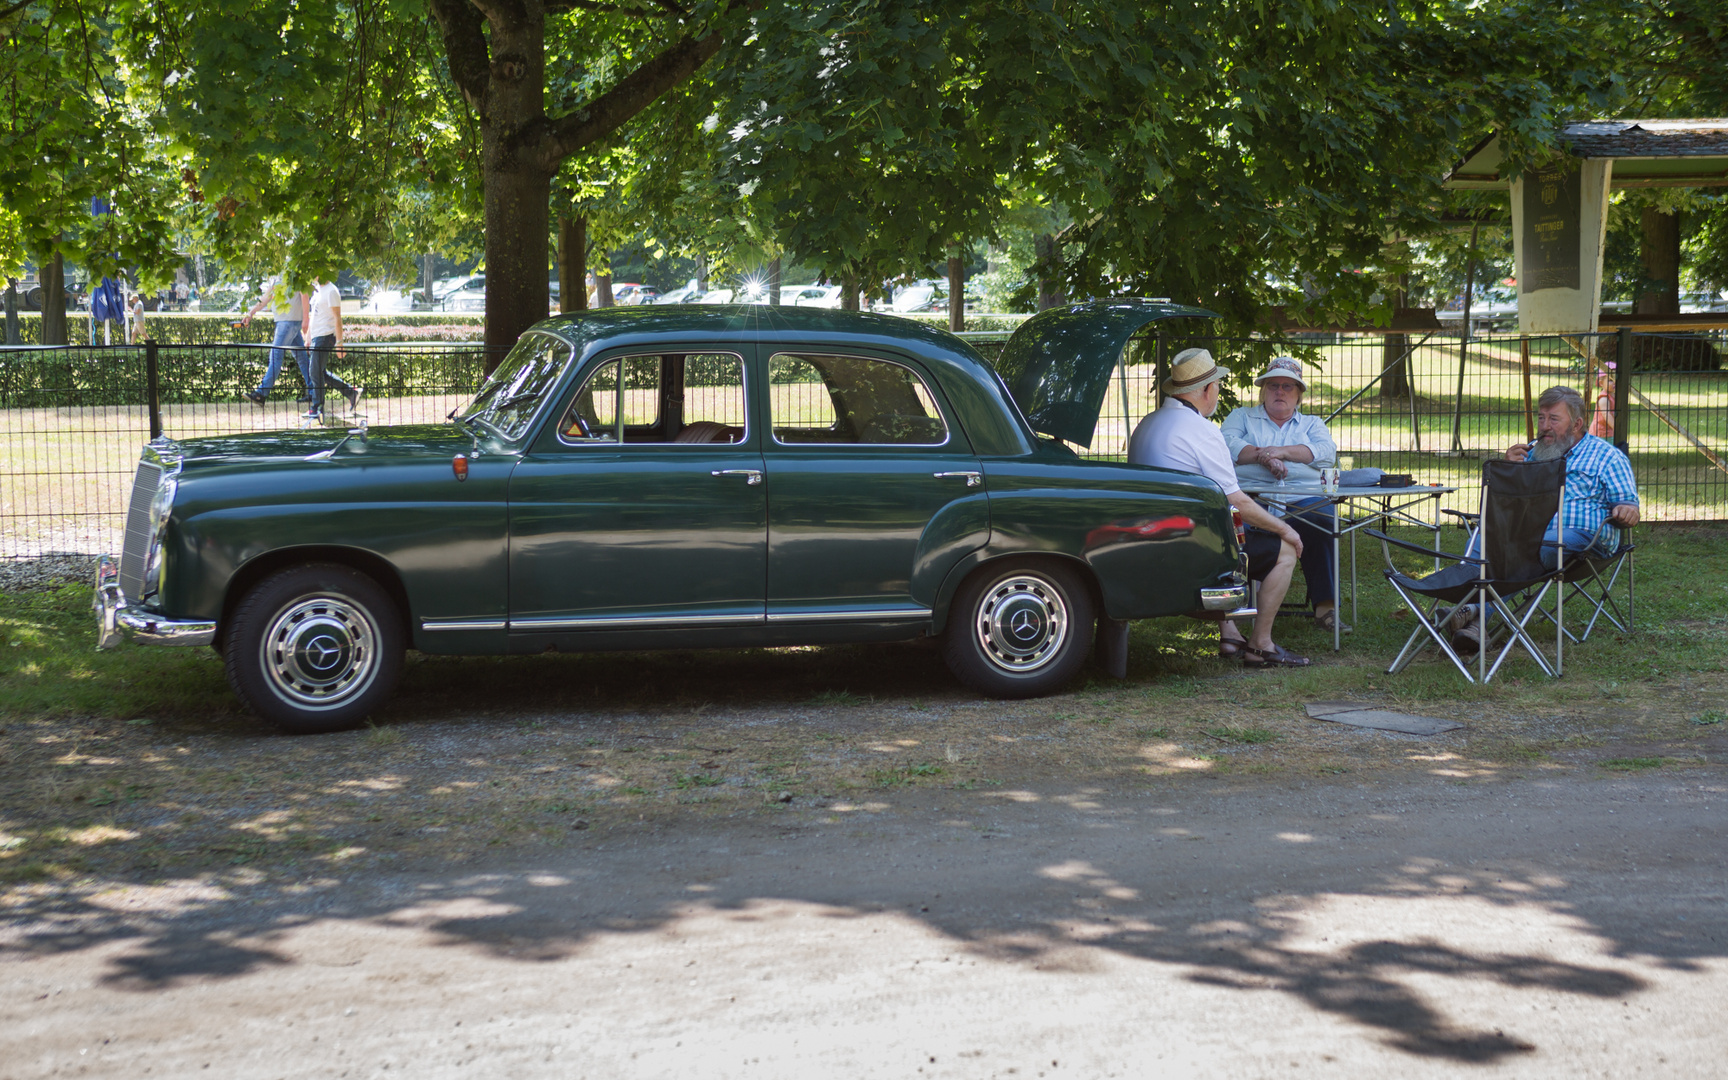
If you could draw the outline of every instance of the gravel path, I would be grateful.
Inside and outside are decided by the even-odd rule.
[[[0,560],[0,591],[12,592],[51,589],[69,583],[87,583],[92,581],[98,559],[96,555],[63,553],[25,559]]]

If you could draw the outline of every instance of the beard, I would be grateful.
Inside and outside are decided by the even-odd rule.
[[[1564,457],[1579,441],[1580,435],[1556,435],[1550,439],[1539,441],[1536,446],[1529,451],[1527,456],[1529,460],[1541,462]]]

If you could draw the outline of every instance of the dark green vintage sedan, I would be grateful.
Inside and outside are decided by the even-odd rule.
[[[1218,486],[1198,476],[1080,458],[1058,439],[1088,444],[1124,342],[1148,322],[1209,314],[1160,302],[1121,299],[1049,311],[1022,325],[995,370],[958,337],[898,318],[800,308],[691,306],[621,308],[552,318],[525,334],[470,404],[446,425],[282,432],[152,443],[143,450],[130,503],[122,556],[100,561],[96,602],[102,647],[132,641],[217,648],[236,692],[259,713],[291,732],[327,731],[356,723],[392,694],[407,646],[438,655],[863,643],[938,636],[954,675],[981,694],[1019,698],[1053,691],[1078,672],[1092,644],[1094,619],[1120,632],[1123,620],[1239,609],[1247,596],[1232,513]]]

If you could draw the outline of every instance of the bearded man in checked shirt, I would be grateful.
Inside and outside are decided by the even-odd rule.
[[[1607,555],[1618,549],[1620,528],[1629,528],[1639,522],[1639,503],[1634,476],[1627,455],[1607,442],[1586,432],[1586,405],[1580,393],[1568,386],[1554,386],[1545,391],[1537,401],[1537,439],[1532,444],[1518,443],[1506,450],[1506,460],[1518,462],[1566,459],[1565,489],[1561,509],[1547,529],[1541,558],[1551,570],[1558,565],[1561,536],[1567,554]],[[1474,653],[1480,647],[1482,628],[1476,605],[1462,605],[1453,612],[1437,611],[1437,621],[1449,627],[1454,648],[1462,654]],[[1478,554],[1474,540],[1468,554]]]
[[[1562,536],[1567,553],[1609,554],[1619,546],[1619,529],[1636,525],[1639,519],[1639,500],[1631,466],[1626,454],[1607,442],[1586,432],[1586,405],[1581,395],[1569,386],[1555,386],[1545,391],[1538,400],[1537,439],[1534,444],[1517,443],[1505,452],[1509,461],[1543,461],[1566,458],[1565,492],[1560,514],[1549,525],[1542,559],[1552,569],[1558,562],[1558,542]]]

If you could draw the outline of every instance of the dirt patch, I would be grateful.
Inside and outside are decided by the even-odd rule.
[[[502,849],[562,843],[573,834],[631,824],[818,811],[832,818],[867,817],[911,791],[985,791],[1012,800],[1019,789],[1060,785],[1121,792],[1265,777],[1337,777],[1419,772],[1460,782],[1643,758],[1713,767],[1728,758],[1720,726],[1695,723],[1728,695],[1721,672],[1548,703],[1539,695],[1426,704],[1369,679],[1353,699],[1461,720],[1464,729],[1428,737],[1346,727],[1307,718],[1302,702],[1338,693],[1304,690],[1301,676],[1250,675],[1211,660],[1197,662],[1213,677],[1164,678],[1155,683],[1096,681],[1063,695],[1027,702],[979,701],[955,688],[928,650],[884,647],[729,654],[677,654],[421,665],[382,724],[349,733],[300,739],[269,735],[242,713],[195,723],[167,718],[13,720],[0,733],[0,787],[9,792],[0,826],[0,877],[19,886],[158,880],[210,873],[292,880],[312,874],[413,861],[460,863]],[[503,702],[483,674],[521,685]],[[886,684],[902,691],[893,695],[849,689]]]

